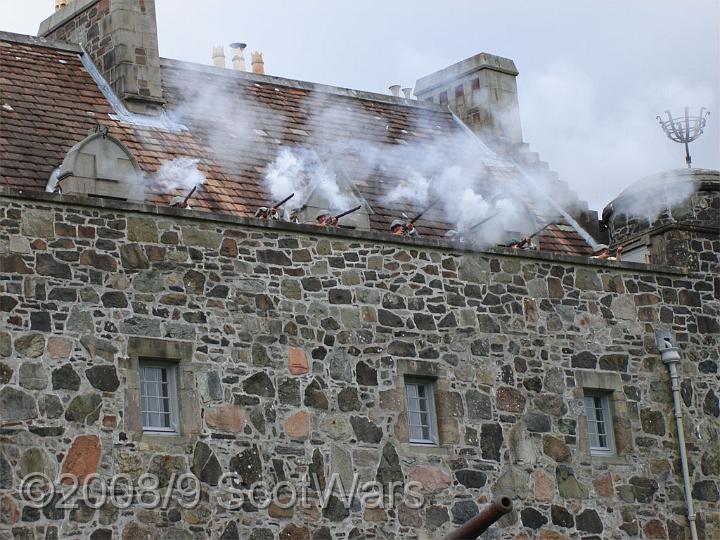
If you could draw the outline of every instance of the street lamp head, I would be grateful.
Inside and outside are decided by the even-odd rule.
[[[680,356],[679,351],[674,342],[670,331],[664,330],[655,330],[656,344],[660,353],[662,361],[667,364],[680,362]]]

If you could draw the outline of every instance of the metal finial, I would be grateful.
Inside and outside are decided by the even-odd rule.
[[[688,107],[685,107],[684,117],[679,117],[673,118],[669,110],[664,111],[668,119],[664,121],[660,116],[656,117],[666,135],[672,140],[685,145],[687,166],[691,169],[691,159],[689,151],[689,143],[697,139],[703,132],[709,112],[703,106],[697,116],[690,116]]]

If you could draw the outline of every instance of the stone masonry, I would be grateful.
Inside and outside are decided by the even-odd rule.
[[[655,327],[671,328],[680,347],[683,406],[693,494],[701,539],[719,538],[720,420],[718,365],[718,287],[716,263],[705,272],[523,252],[467,252],[432,240],[412,242],[375,233],[332,231],[109,201],[93,201],[4,190],[0,208],[0,538],[151,538],[292,539],[439,538],[476,513],[495,493],[511,496],[516,509],[488,533],[486,538],[666,538],[689,539],[668,375],[654,345]],[[19,492],[21,479],[32,473],[71,474],[82,484],[96,474],[104,481],[122,473],[134,483],[146,472],[160,478],[160,493],[175,475],[190,472],[202,483],[199,504],[185,509],[173,498],[165,508],[78,505],[62,510],[58,495],[43,508],[32,508]],[[178,361],[181,434],[171,437],[147,436],[139,425],[137,397],[137,358],[173,358]],[[309,505],[257,507],[247,503],[239,510],[226,510],[217,503],[222,472],[240,472],[243,483],[293,481],[314,472]],[[319,494],[334,472],[341,478],[422,484],[425,505],[373,508],[356,499],[347,509],[336,496],[321,508]],[[434,378],[440,446],[420,449],[409,444],[402,377],[409,374]],[[589,456],[582,388],[602,388],[612,393],[617,457]],[[720,240],[699,241],[698,249],[718,254]]]

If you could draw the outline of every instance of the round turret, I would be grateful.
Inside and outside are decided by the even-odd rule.
[[[602,214],[602,224],[608,228],[611,246],[624,245],[653,230],[663,227],[680,224],[701,227],[717,227],[719,222],[720,198],[720,171],[705,169],[678,169],[663,172],[637,181],[606,206]]]

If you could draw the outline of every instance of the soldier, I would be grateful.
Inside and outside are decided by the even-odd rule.
[[[329,214],[321,214],[316,217],[316,225],[323,227],[338,227],[338,219],[333,216]]]
[[[179,196],[175,196],[170,202],[169,206],[175,208],[181,208],[191,210],[191,208],[185,197]]]
[[[514,249],[536,249],[532,243],[532,238],[528,236],[520,240],[513,240],[506,246]]]
[[[279,220],[280,218],[276,208],[270,208],[262,206],[264,207],[259,207],[256,211],[254,215],[255,218],[266,220],[266,219]]]
[[[404,221],[399,219],[392,220],[390,227],[391,233],[394,235],[413,237],[417,238],[420,236],[412,222],[408,221]]]
[[[608,245],[604,244],[598,244],[596,249],[593,253],[593,256],[590,258],[604,260],[620,261],[623,249],[623,246],[618,246],[615,257],[611,256],[611,252]]]
[[[300,223],[299,216],[299,209],[295,208],[293,208],[290,212],[289,216],[288,221],[292,223],[298,224]]]

